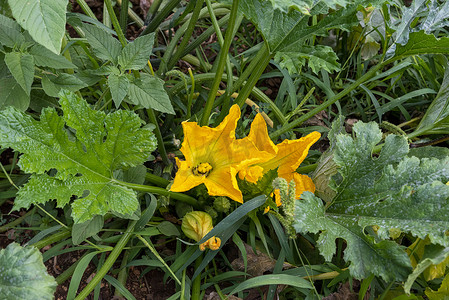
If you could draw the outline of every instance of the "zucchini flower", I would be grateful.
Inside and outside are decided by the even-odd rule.
[[[212,221],[212,217],[208,213],[201,211],[193,211],[188,213],[183,217],[181,229],[186,235],[188,237],[198,242],[210,231],[213,229]],[[221,243],[221,239],[214,236],[205,242],[199,245],[200,250],[204,251],[206,247],[212,250],[219,250]]]

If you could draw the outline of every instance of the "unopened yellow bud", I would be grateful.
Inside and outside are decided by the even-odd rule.
[[[213,229],[212,221],[212,217],[208,213],[201,211],[193,211],[188,213],[183,217],[181,229],[186,235],[188,237],[198,242],[210,231]],[[206,247],[212,250],[218,250],[221,244],[221,240],[217,237],[213,237],[208,240],[200,245],[199,246],[200,250],[204,251]]]

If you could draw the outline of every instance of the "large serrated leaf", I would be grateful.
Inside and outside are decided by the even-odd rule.
[[[325,211],[319,198],[309,198],[308,204],[298,204],[296,214],[296,228],[301,231],[324,231],[320,237],[320,250],[328,260],[335,251],[335,237],[347,238],[351,235],[368,238],[363,231],[366,226],[378,225],[377,239],[389,239],[389,229],[398,229],[422,238],[428,236],[433,243],[449,246],[449,238],[445,233],[449,225],[449,208],[447,204],[449,196],[449,186],[445,184],[449,179],[449,156],[442,159],[409,157],[407,140],[403,137],[388,135],[380,153],[376,158],[372,156],[375,147],[383,138],[377,124],[359,122],[354,125],[355,138],[342,134],[338,135],[333,159],[339,168],[339,173],[333,177],[331,184],[337,193]],[[358,240],[348,241],[345,257],[351,260],[351,274],[363,277],[371,272],[384,278],[391,278],[392,274],[403,279],[404,272],[409,268],[404,262],[403,253],[396,249],[391,259],[401,259],[402,270],[390,271],[389,262],[380,256],[378,262],[370,265],[358,261],[367,259],[354,255],[359,251],[352,246],[360,247]],[[323,221],[319,224],[306,224],[303,218],[317,218],[318,214]],[[340,230],[335,232],[336,224],[340,224]],[[370,246],[380,245],[383,241]],[[390,244],[389,248],[395,244]]]
[[[94,53],[98,58],[111,61],[117,64],[117,59],[122,49],[122,47],[119,41],[111,36],[111,35],[102,29],[94,25],[84,24],[83,27],[88,42],[91,46]]]
[[[282,52],[284,51],[277,52],[274,58],[276,62],[279,62],[280,66],[287,69],[290,74],[297,74],[301,72],[301,68],[308,62],[309,68],[316,74],[322,70],[324,70],[330,73],[334,71],[340,71],[339,63],[337,62],[338,58],[334,51],[330,47],[326,46],[321,46],[319,45],[314,47],[306,45],[294,52]]]
[[[163,81],[158,78],[142,73],[140,78],[130,84],[129,88],[128,97],[124,99],[131,104],[140,105],[146,108],[151,108],[155,110],[171,114],[175,114],[170,100],[165,90],[163,85]]]
[[[42,256],[38,249],[31,247],[22,247],[16,243],[12,243],[0,251],[0,299],[54,299],[53,295],[56,290],[57,285],[55,279],[47,273],[46,267],[44,266]]]
[[[60,53],[62,41],[65,32],[66,20],[66,11],[68,0],[8,0],[13,16],[20,25],[29,32],[31,36],[35,41],[44,46],[56,54]]]
[[[31,86],[33,82],[34,74],[34,60],[32,55],[22,53],[18,52],[10,52],[5,54],[5,62],[8,68],[13,76],[20,85],[29,97],[31,90]]]
[[[142,164],[156,147],[156,140],[151,131],[141,127],[141,120],[133,112],[121,110],[108,115],[98,111],[91,110],[85,101],[72,93],[65,92],[60,95],[60,104],[64,114],[61,118],[53,108],[47,108],[42,111],[40,122],[12,108],[7,109],[0,113],[0,144],[4,147],[9,147],[23,153],[18,165],[26,172],[34,173],[27,184],[19,191],[14,208],[28,207],[34,203],[44,203],[50,199],[56,199],[59,207],[62,207],[70,202],[73,195],[78,197],[72,204],[72,215],[76,223],[81,223],[90,219],[95,215],[103,215],[109,211],[130,215],[139,207],[135,192],[119,184],[113,177],[114,170]],[[58,171],[53,178],[46,173],[53,168]],[[72,128],[77,132],[69,136],[65,126]]]
[[[404,46],[399,44],[396,47],[393,59],[397,60],[408,56],[424,54],[449,54],[449,38],[447,37],[436,38],[433,34],[427,34],[423,31],[416,32],[410,33],[408,42]]]
[[[133,70],[140,70],[144,68],[147,63],[152,52],[155,34],[153,33],[139,37],[124,47],[118,59],[118,62],[121,67],[126,70],[130,69]]]
[[[372,273],[382,277],[385,281],[400,280],[404,280],[412,270],[409,258],[403,249],[393,241],[382,241],[375,243],[372,237],[367,236],[357,224],[356,216],[346,219],[327,213],[324,208],[322,200],[318,198],[309,192],[304,192],[301,196],[302,200],[296,202],[295,216],[296,220],[293,227],[299,232],[308,232],[317,233],[321,231],[317,244],[321,253],[329,262],[336,251],[336,239],[341,238],[345,239],[347,243],[347,247],[344,252],[344,259],[351,262],[349,269],[352,276],[359,279],[366,278]]]

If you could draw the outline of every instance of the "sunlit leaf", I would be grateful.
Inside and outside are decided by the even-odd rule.
[[[141,120],[133,112],[122,110],[107,115],[102,112],[91,110],[85,101],[71,93],[65,92],[60,95],[60,104],[64,114],[61,118],[53,107],[44,109],[39,122],[11,107],[0,113],[0,144],[4,147],[9,147],[23,153],[18,164],[22,170],[29,173],[34,173],[27,184],[21,188],[15,201],[14,209],[27,208],[34,203],[44,203],[51,199],[56,199],[60,208],[71,202],[73,195],[78,197],[72,204],[72,215],[76,223],[81,223],[90,219],[95,215],[103,215],[109,211],[130,216],[139,207],[135,192],[121,185],[112,177],[114,170],[142,164],[156,147],[155,137],[148,128],[140,128]],[[47,173],[52,169],[58,170],[53,177]],[[73,128],[76,134],[66,130],[65,126]]]

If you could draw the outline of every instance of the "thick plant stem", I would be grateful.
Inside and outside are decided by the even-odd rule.
[[[195,6],[186,31],[185,32],[183,36],[183,38],[177,50],[171,58],[167,66],[169,70],[173,68],[174,66],[182,56],[182,54],[185,48],[189,42],[191,37],[194,30],[200,14],[204,0],[196,0]]]
[[[116,16],[112,6],[111,0],[104,0],[104,2],[107,8],[109,15],[111,19],[112,24],[117,34],[118,38],[121,43],[123,47],[127,45],[127,41],[120,26],[119,22]]]
[[[154,130],[158,143],[157,147],[162,158],[163,162],[166,166],[170,164],[164,144],[162,136],[157,119],[155,113],[153,109],[147,109],[147,112],[149,119],[150,122],[155,125],[155,130]]]
[[[119,256],[131,237],[135,226],[138,221],[131,221],[126,231],[122,236],[106,260],[104,264],[97,273],[94,277],[82,291],[78,295],[74,300],[85,300],[90,293],[95,287],[104,277],[116,261]]]
[[[283,127],[269,135],[273,139],[274,139],[285,133],[290,130],[300,125],[307,120],[336,102],[345,96],[365,82],[371,78],[375,76],[376,72],[381,69],[385,66],[385,62],[379,64],[375,66],[356,81],[339,93],[330,99],[326,101],[312,110],[295,120],[290,123],[285,124]]]
[[[35,247],[39,249],[40,249],[46,246],[57,242],[71,236],[71,231],[67,230],[62,230],[64,231],[58,232],[46,238],[41,240],[33,245]]]
[[[197,275],[193,281],[192,286],[192,300],[200,300],[201,286],[201,273]],[[200,264],[201,265],[203,258],[203,254],[202,254],[196,259],[195,264],[195,269],[199,268]]]
[[[117,180],[114,181],[123,186],[133,189],[137,191],[153,193],[157,194],[171,197],[172,199],[181,201],[191,205],[194,207],[198,207],[198,203],[196,199],[187,195],[180,193],[168,191],[166,189],[158,187],[136,184],[124,182]]]
[[[263,48],[263,49],[265,53],[265,49],[267,53],[260,60],[258,65],[256,65],[253,71],[244,86],[239,92],[239,95],[235,101],[235,103],[242,107],[245,102],[246,98],[248,97],[260,78],[261,75],[268,65],[270,61],[271,57],[267,48]]]
[[[218,63],[217,67],[216,74],[213,84],[209,92],[205,107],[203,111],[202,118],[200,124],[202,126],[208,125],[209,118],[211,113],[216,96],[221,80],[228,56],[229,49],[233,39],[234,35],[234,30],[238,13],[239,0],[234,0],[232,4],[230,18],[229,17],[228,27],[226,31],[224,42],[219,54]]]

